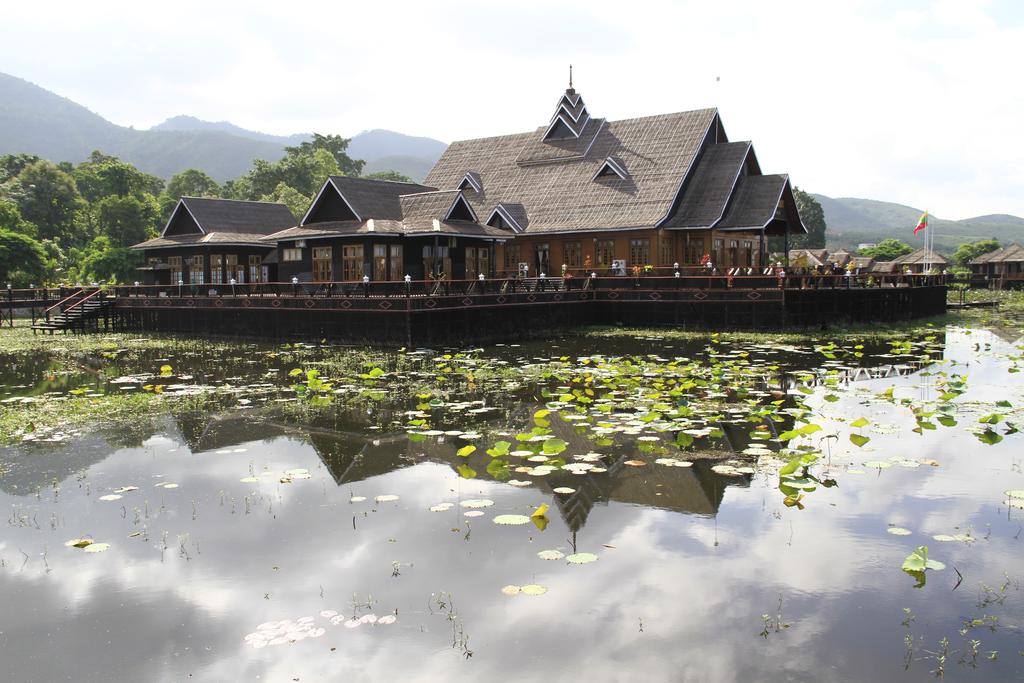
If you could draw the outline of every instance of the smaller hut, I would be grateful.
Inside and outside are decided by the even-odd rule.
[[[942,271],[946,269],[948,265],[948,261],[934,250],[929,250],[923,247],[909,254],[904,255],[899,257],[893,261],[897,269],[897,272],[908,273],[924,273],[930,271]]]
[[[969,264],[971,271],[971,284],[977,286],[985,286],[995,284],[1002,286],[1009,284],[1018,286],[1024,283],[1024,247],[1016,243],[1007,246],[982,255],[972,260]]]

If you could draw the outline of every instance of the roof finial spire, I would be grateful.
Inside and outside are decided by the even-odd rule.
[[[569,67],[569,87],[570,91],[573,87],[572,76],[572,64],[570,64]]]

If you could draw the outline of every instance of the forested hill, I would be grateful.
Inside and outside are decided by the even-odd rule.
[[[275,161],[283,156],[285,147],[309,139],[309,134],[275,136],[246,130],[227,122],[206,122],[189,116],[177,116],[149,130],[138,130],[117,125],[70,100],[19,78],[0,73],[0,154],[23,153],[33,154],[55,161],[81,162],[95,149],[117,157],[146,172],[166,179],[188,168],[199,168],[220,182],[247,173],[254,159]],[[390,131],[374,130],[355,135],[349,148],[351,157],[366,160],[365,173],[391,169],[420,180],[444,150],[445,143],[427,138],[417,138]]]
[[[878,242],[887,238],[896,238],[916,246],[922,246],[924,238],[923,233],[915,239],[912,232],[923,210],[900,204],[860,198],[835,198],[814,194],[814,198],[822,205],[827,225],[827,241],[829,248],[854,248],[860,243]],[[1024,242],[1024,218],[1005,214],[993,214],[954,221],[931,216],[930,225],[933,231],[936,249],[944,253],[953,251],[962,243],[994,238],[1001,243]]]

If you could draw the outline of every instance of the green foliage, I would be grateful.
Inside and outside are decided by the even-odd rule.
[[[27,235],[0,227],[0,284],[5,285],[9,283],[16,287],[22,287],[41,282],[45,275],[46,261],[46,254],[42,246],[34,239]]]
[[[33,238],[38,237],[38,228],[33,224],[23,218],[15,202],[0,199],[0,230],[18,233]]]
[[[294,216],[300,218],[304,216],[311,202],[312,197],[304,195],[282,181],[274,188],[273,192],[259,197],[260,201],[278,202],[286,205]]]
[[[132,196],[106,196],[96,202],[94,206],[100,234],[108,237],[114,247],[127,247],[146,240],[156,235],[159,210],[156,199],[152,195],[144,194],[140,197]]]
[[[298,146],[285,148],[288,157],[307,155],[323,150],[330,154],[341,174],[351,176],[359,176],[366,162],[359,160],[352,160],[347,153],[347,149],[351,140],[335,135],[325,135],[314,133],[311,141],[303,142]]]
[[[991,239],[961,244],[952,255],[952,260],[955,265],[961,267],[968,267],[970,261],[982,255],[996,250],[1000,248],[999,240]]]
[[[13,199],[17,204],[23,218],[37,226],[39,237],[43,239],[55,239],[67,244],[74,242],[74,216],[82,202],[74,178],[49,161],[40,160],[27,164],[18,175],[0,186],[0,198]]]
[[[811,195],[798,188],[794,188],[793,192],[799,214],[808,231],[807,235],[794,237],[790,239],[791,248],[812,248],[816,249],[825,248],[826,244],[826,233],[827,227],[824,212],[819,202]]]
[[[171,177],[159,199],[162,219],[165,223],[180,197],[184,196],[195,197],[216,197],[220,195],[221,187],[215,180],[201,170],[193,169],[187,169]]]
[[[142,263],[142,253],[117,245],[105,234],[97,237],[84,249],[72,249],[69,254],[68,276],[71,281],[78,282],[132,282],[136,277],[136,268]]]
[[[408,176],[393,170],[384,170],[371,173],[365,175],[364,178],[371,179],[410,183],[416,182]]]
[[[162,191],[164,184],[160,178],[143,172],[132,165],[121,161],[115,157],[94,150],[88,160],[74,168],[73,175],[79,192],[87,202],[96,202],[102,198],[114,196],[119,197],[140,196],[144,194],[157,195]]]
[[[913,247],[897,239],[890,238],[882,241],[874,247],[863,249],[859,251],[860,255],[873,258],[877,261],[890,261],[894,260],[900,256],[913,252]]]

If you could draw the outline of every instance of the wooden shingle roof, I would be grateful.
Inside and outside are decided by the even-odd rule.
[[[402,216],[399,197],[409,194],[432,191],[436,189],[420,184],[332,175],[329,180],[361,219],[377,218],[395,220],[401,220]]]
[[[777,208],[788,183],[788,175],[759,175],[757,176],[744,176],[738,182],[732,199],[725,215],[716,227],[722,229],[731,229],[760,228],[766,226],[775,216]]]
[[[714,108],[611,122],[590,118],[580,138],[543,141],[544,127],[527,133],[453,142],[428,174],[424,184],[444,189],[456,188],[468,170],[480,174],[484,192],[466,195],[477,214],[484,221],[499,203],[523,205],[529,217],[528,233],[543,233],[652,227],[667,217],[682,183],[718,114]],[[612,177],[593,178],[609,155],[621,160],[630,173],[627,179]]]
[[[175,212],[184,207],[205,233],[239,233],[265,235],[296,224],[297,220],[286,205],[279,203],[208,198],[182,197]]]
[[[899,266],[929,263],[939,266],[947,265],[947,260],[938,253],[933,251],[929,252],[924,246],[909,254],[901,256],[894,260],[893,263]]]
[[[1024,247],[1016,243],[1010,245],[982,255],[972,260],[969,265],[976,265],[988,263],[1024,262]]]
[[[710,228],[722,218],[751,148],[750,142],[732,142],[712,145],[704,152],[694,170],[677,212],[664,226],[671,228]]]

